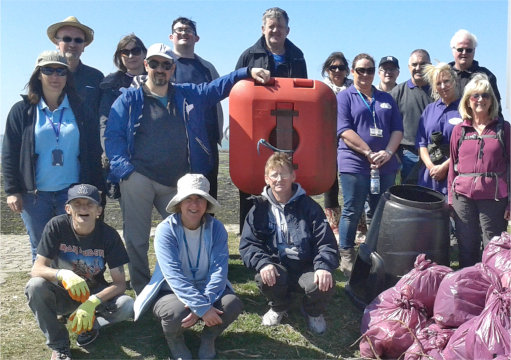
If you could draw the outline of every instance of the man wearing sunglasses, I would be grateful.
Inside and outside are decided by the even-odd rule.
[[[478,44],[476,36],[468,31],[463,29],[460,29],[455,33],[450,42],[450,46],[452,50],[454,61],[449,63],[457,75],[457,80],[456,82],[459,94],[461,96],[466,85],[476,73],[482,73],[486,74],[498,101],[499,107],[499,114],[502,118],[501,97],[497,85],[497,80],[495,75],[488,69],[479,65],[478,61],[474,60],[475,51]]]
[[[198,84],[211,81],[219,77],[217,70],[211,63],[198,56],[195,52],[195,45],[200,39],[197,33],[196,22],[184,17],[179,17],[172,22],[172,33],[168,36],[173,45],[172,55],[175,61],[176,67],[172,81],[176,83],[191,83]],[[205,174],[210,183],[210,193],[213,197],[217,198],[217,181],[219,161],[219,157],[218,148],[215,144],[221,145],[223,133],[223,115],[221,103],[217,104],[204,113],[209,118],[206,122],[208,137],[214,161],[213,169],[210,174]]]
[[[419,158],[417,149],[415,145],[418,126],[421,115],[426,106],[434,100],[431,97],[431,90],[423,74],[424,66],[431,63],[430,56],[426,50],[422,49],[416,49],[410,55],[408,66],[411,75],[410,79],[394,87],[390,93],[396,102],[403,119],[403,127],[404,129],[402,141],[398,149],[398,153],[402,163],[401,174],[402,183],[407,183],[416,184],[418,179],[417,171],[412,171],[418,162]]]
[[[169,216],[166,206],[175,194],[177,181],[183,175],[190,172],[206,175],[212,171],[214,162],[208,137],[206,121],[213,121],[204,114],[228,95],[231,89],[238,80],[251,77],[261,84],[269,81],[269,72],[259,68],[243,68],[208,83],[196,84],[176,84],[170,83],[176,68],[170,48],[166,44],[158,43],[149,47],[144,63],[148,74],[137,82],[139,86],[122,89],[122,93],[112,106],[105,133],[105,150],[110,163],[109,179],[120,184],[124,236],[130,261],[129,268],[132,287],[138,295],[150,279],[150,273],[147,254],[149,243],[152,210],[154,205],[163,218]]]

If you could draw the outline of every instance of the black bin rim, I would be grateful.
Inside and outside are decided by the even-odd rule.
[[[403,184],[399,185],[392,185],[387,191],[388,195],[391,200],[401,204],[418,208],[433,208],[446,206],[445,197],[442,193],[429,188],[418,185],[408,184]]]

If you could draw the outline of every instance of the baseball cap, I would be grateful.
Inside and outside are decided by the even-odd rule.
[[[66,204],[70,203],[72,200],[81,198],[86,199],[93,201],[96,205],[100,205],[100,197],[98,189],[94,186],[89,184],[76,184],[71,186],[68,190],[68,199]]]
[[[386,63],[390,63],[394,64],[399,70],[399,64],[398,59],[392,56],[384,56],[386,57],[382,57],[379,63],[378,67],[380,67],[384,64]]]
[[[57,51],[43,51],[37,58],[36,63],[36,67],[42,67],[48,65],[54,64],[57,65],[61,65],[67,68],[68,68],[68,66],[66,58],[58,53]]]
[[[162,43],[155,43],[148,48],[146,56],[146,60],[153,56],[160,56],[168,59],[172,61],[173,62],[174,61],[172,55],[171,57],[172,52],[170,47]]]

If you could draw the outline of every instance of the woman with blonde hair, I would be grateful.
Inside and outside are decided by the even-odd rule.
[[[459,257],[460,267],[471,266],[481,260],[481,240],[485,247],[492,237],[499,235],[506,230],[507,222],[510,218],[509,186],[510,168],[509,160],[510,148],[510,124],[498,116],[499,104],[488,78],[482,74],[476,74],[465,88],[458,110],[464,122],[455,126],[451,136],[450,149],[451,159],[448,176],[448,201],[452,208],[459,248]]]

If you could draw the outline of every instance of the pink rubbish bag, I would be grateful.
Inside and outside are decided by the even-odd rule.
[[[499,275],[503,273],[511,270],[511,234],[503,231],[500,237],[494,237],[488,244],[485,248],[483,252],[482,261],[485,265],[491,268]]]
[[[430,260],[427,260],[425,254],[419,254],[414,263],[414,268],[400,279],[395,286],[399,291],[405,284],[411,286],[414,290],[413,297],[424,305],[427,310],[429,318],[433,315],[434,304],[438,289],[443,279],[447,274],[452,272],[452,269],[446,266],[438,265]]]
[[[445,360],[450,360],[471,359],[467,356],[466,349],[466,336],[469,329],[476,320],[477,318],[473,317],[455,330],[445,348],[442,352],[442,358]]]
[[[455,330],[451,328],[445,328],[435,323],[433,323],[428,326],[417,333],[417,339],[405,353],[404,360],[417,360],[442,359],[441,353],[444,349]]]
[[[404,285],[400,292],[388,290],[386,296],[379,298],[383,293],[370,304],[366,309],[364,313],[365,322],[362,326],[368,328],[363,333],[361,341],[359,345],[361,356],[372,358],[380,357],[393,358],[397,358],[403,354],[410,346],[414,342],[416,332],[427,325],[427,312],[423,304],[415,300],[413,296],[413,288],[408,285]]]
[[[436,298],[434,304],[434,317],[435,322],[445,327],[459,327],[470,319],[480,314],[484,307],[487,292],[490,286],[490,282],[483,272],[483,265],[479,262],[478,264],[447,274],[442,281],[438,289]]]

